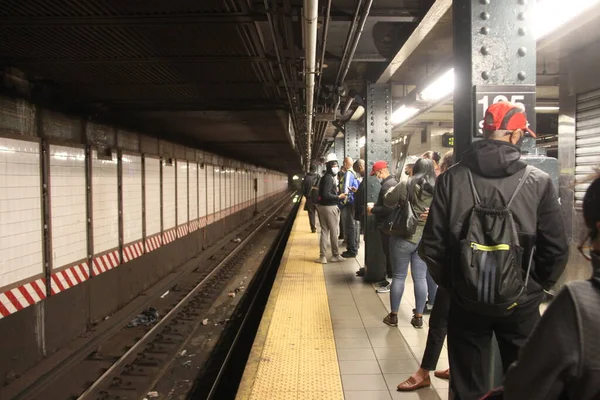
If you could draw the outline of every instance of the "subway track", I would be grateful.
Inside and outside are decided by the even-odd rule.
[[[280,230],[281,220],[293,215],[291,197],[286,197],[235,232],[227,236],[213,247],[213,251],[207,259],[169,283],[169,290],[152,293],[144,304],[155,307],[160,315],[155,325],[126,328],[127,324],[140,310],[121,317],[119,321],[111,323],[119,329],[108,329],[54,368],[7,398],[22,399],[143,399],[179,358],[189,341],[207,325],[227,325],[228,320],[214,321],[205,319],[215,304],[236,296],[247,297],[243,286],[249,284],[261,263],[249,258],[258,256],[261,244],[263,249],[274,240],[276,235],[265,234],[269,227]],[[208,356],[210,369],[220,374],[221,366],[215,367],[215,361]],[[253,271],[246,271],[247,264],[256,267]],[[234,278],[236,289],[231,289]]]

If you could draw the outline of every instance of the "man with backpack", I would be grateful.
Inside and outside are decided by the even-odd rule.
[[[477,399],[486,393],[493,332],[498,340],[504,371],[516,360],[520,349],[540,317],[539,308],[545,290],[553,286],[563,271],[568,259],[568,244],[556,190],[549,176],[541,170],[527,165],[521,158],[520,145],[525,135],[536,136],[528,127],[524,109],[507,102],[500,102],[489,107],[484,116],[484,140],[474,142],[458,163],[438,179],[419,251],[436,283],[450,293],[451,299],[448,326],[448,344],[451,375],[451,389],[456,399],[467,400]]]
[[[303,194],[306,199],[304,210],[308,212],[311,231],[314,233],[316,232],[315,216],[316,210],[316,206],[319,200],[319,187],[320,176],[316,173],[317,169],[316,165],[311,164],[309,168],[309,173],[305,175],[303,182]]]

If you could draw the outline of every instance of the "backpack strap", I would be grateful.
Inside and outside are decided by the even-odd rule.
[[[514,192],[505,207],[506,210],[508,210],[512,204],[513,201],[524,184],[527,178],[532,170],[532,167],[528,165],[525,169],[524,175],[522,177]]]
[[[472,174],[469,168],[467,166],[467,172],[468,178],[472,192],[473,196],[474,196],[475,204],[477,205],[481,203],[480,197],[474,184],[474,182]]]

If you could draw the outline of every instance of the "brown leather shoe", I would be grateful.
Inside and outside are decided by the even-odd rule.
[[[410,391],[414,391],[423,388],[431,386],[431,381],[428,375],[423,381],[419,382],[411,376],[406,380],[397,386],[397,391],[407,392]]]
[[[434,376],[438,378],[443,379],[449,380],[450,378],[450,373],[448,368],[447,370],[443,371],[436,371],[434,372]]]

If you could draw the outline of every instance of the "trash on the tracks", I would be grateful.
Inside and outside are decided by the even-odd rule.
[[[183,357],[184,356],[187,354],[187,350],[181,350],[183,351],[179,352],[179,356]]]
[[[157,310],[153,307],[149,307],[148,309],[144,311],[129,322],[127,325],[128,328],[135,327],[139,325],[151,326],[158,321],[159,315]]]
[[[148,392],[147,397],[150,398],[155,398],[159,397],[159,395],[157,391],[150,391],[152,392]]]
[[[229,294],[229,298],[230,297],[234,298],[236,294],[235,292],[229,292],[228,296]]]
[[[202,323],[203,325],[207,325],[208,323],[208,319],[203,319]]]
[[[182,365],[187,368],[190,368],[192,365],[192,361],[190,360],[186,360],[188,361],[185,361]]]
[[[232,242],[237,243],[241,243],[242,239],[241,241],[241,238],[235,238],[237,239],[233,239]]]
[[[165,298],[169,293],[171,291],[166,291],[161,297],[161,299]]]

